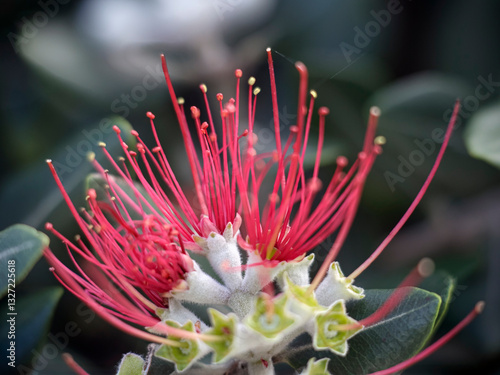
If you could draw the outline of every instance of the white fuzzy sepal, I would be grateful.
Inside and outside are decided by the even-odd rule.
[[[241,285],[242,281],[241,262],[241,258],[235,236],[237,234],[233,233],[233,225],[228,223],[222,235],[212,231],[205,239],[195,235],[193,238],[197,245],[201,247],[215,272],[219,275],[228,289],[233,290],[238,289]]]
[[[164,297],[172,297],[182,301],[187,301],[202,304],[226,304],[230,295],[230,291],[202,270],[197,263],[193,261],[194,267],[194,271],[187,273],[185,280],[178,285],[177,287],[166,293]]]
[[[342,299],[346,301],[360,299],[364,298],[364,289],[352,285],[353,280],[347,278],[343,275],[338,262],[333,262],[330,267],[327,275],[319,285],[316,290],[316,297],[319,303],[324,306],[329,306],[336,301]]]

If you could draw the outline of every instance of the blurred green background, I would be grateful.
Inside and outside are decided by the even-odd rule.
[[[198,84],[206,83],[214,105],[216,92],[234,96],[234,70],[241,67],[246,78],[253,74],[262,90],[256,107],[261,151],[272,148],[272,118],[265,47],[273,47],[277,80],[281,123],[285,130],[295,122],[297,75],[292,63],[299,60],[308,65],[311,87],[319,93],[318,104],[330,107],[322,173],[328,179],[337,155],[355,156],[361,147],[369,106],[378,105],[382,111],[379,131],[388,141],[369,178],[354,229],[339,257],[344,271],[350,274],[376,247],[407,209],[428,173],[438,152],[440,129],[445,129],[456,97],[464,101],[458,124],[441,167],[420,207],[379,260],[356,281],[363,288],[393,288],[423,255],[435,259],[439,270],[446,270],[458,278],[454,299],[439,335],[453,327],[480,298],[488,303],[484,314],[443,349],[405,374],[500,374],[500,271],[500,157],[500,4],[496,1],[394,1],[204,0],[174,1],[100,0],[9,1],[1,2],[0,136],[0,230],[18,221],[41,229],[48,219],[69,238],[78,232],[44,162],[49,157],[56,162],[65,186],[78,204],[82,204],[85,176],[92,171],[84,157],[89,150],[100,154],[96,142],[105,141],[116,156],[120,152],[108,124],[128,121],[146,141],[151,140],[145,111],[155,112],[161,138],[181,182],[190,187],[180,135],[160,69],[159,53],[166,54],[178,95],[184,97],[188,105],[202,105]],[[92,374],[112,374],[123,352],[145,353],[146,344],[126,336],[90,314],[67,291],[57,307],[50,333],[57,335],[72,321],[82,330],[63,346]],[[17,291],[37,291],[56,283],[43,259]],[[59,356],[38,366],[40,374],[70,374]],[[64,247],[52,237],[51,249],[62,254]],[[319,260],[326,252],[327,246],[317,250]],[[21,361],[34,368],[28,356]],[[34,350],[44,350],[42,341]]]

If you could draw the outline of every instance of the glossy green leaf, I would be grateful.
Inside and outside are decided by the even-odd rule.
[[[442,302],[440,307],[434,328],[434,331],[439,327],[447,312],[450,304],[454,297],[455,290],[457,285],[456,279],[446,272],[442,271],[436,273],[429,277],[420,284],[420,288],[438,294],[441,298]]]
[[[480,110],[474,115],[469,122],[464,136],[466,145],[469,153],[474,157],[484,160],[497,167],[500,167],[500,106],[496,106]]]
[[[2,317],[9,319],[14,318],[15,324],[15,338],[11,339],[7,334],[3,335],[0,339],[0,347],[9,349],[10,341],[15,341],[16,363],[18,366],[20,361],[28,359],[30,355],[43,356],[43,351],[31,351],[45,340],[50,339],[50,343],[61,353],[66,345],[56,332],[50,338],[47,334],[54,311],[63,291],[62,287],[51,287],[42,290],[23,295],[16,296],[15,307],[14,312],[7,303],[7,298],[2,301],[1,311]],[[39,361],[48,360],[45,358],[38,358]],[[17,315],[6,315],[15,313]]]
[[[306,366],[309,359],[313,357],[320,358],[330,358],[328,369],[331,373],[338,375],[354,375],[365,374],[390,367],[415,355],[426,342],[433,331],[441,304],[441,298],[436,294],[413,287],[411,291],[406,297],[394,310],[380,322],[365,329],[349,340],[349,350],[346,357],[340,357],[328,351],[314,351],[310,342],[310,337],[304,335],[300,337],[294,346],[301,349],[289,351],[288,362],[297,369]],[[347,311],[350,316],[358,321],[369,316],[379,308],[393,291],[389,290],[367,290],[365,299],[353,301],[347,304]]]
[[[42,255],[43,251],[49,244],[49,239],[44,233],[36,231],[34,228],[21,224],[16,224],[0,232],[0,268],[5,276],[0,279],[0,297],[4,296],[8,290],[13,289],[24,279]]]

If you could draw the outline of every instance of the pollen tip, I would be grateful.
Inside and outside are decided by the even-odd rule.
[[[151,112],[149,110],[146,114],[147,117],[151,119],[151,120],[155,118],[155,115]]]
[[[112,129],[118,134],[122,133],[121,132],[120,128],[116,125],[113,125]]]
[[[330,112],[329,108],[325,107],[320,107],[318,111],[319,115],[322,116],[327,116]]]
[[[383,136],[377,136],[374,140],[374,144],[377,145],[382,145],[386,144],[386,138]]]
[[[254,85],[256,81],[255,76],[254,78],[253,76],[249,78],[248,81],[249,86],[253,86]]]
[[[201,89],[203,93],[207,93],[207,86],[203,83],[201,84],[200,84],[199,88]]]
[[[343,168],[347,166],[348,164],[348,159],[344,156],[340,155],[342,156],[338,156],[336,160],[337,165]]]
[[[53,224],[49,222],[48,221],[45,225],[45,229],[48,230],[52,230],[53,228]]]
[[[106,143],[104,142],[99,142],[98,145],[100,147],[106,147]]]
[[[51,272],[55,272],[55,268],[53,267],[49,267],[49,271]]]
[[[417,268],[419,273],[422,277],[428,277],[433,274],[433,273],[435,269],[435,265],[434,261],[429,258],[423,258],[418,264]]]
[[[218,101],[222,101],[223,99],[223,95],[222,93],[218,93],[216,94],[216,98]]]
[[[180,97],[177,99],[177,101],[179,105],[183,105],[185,102],[184,98]]]
[[[95,159],[95,154],[94,152],[91,152],[87,153],[87,159],[89,162],[93,162]]]
[[[117,158],[119,159],[118,160],[122,162],[125,161],[125,158],[121,156]]]
[[[307,73],[307,69],[304,63],[303,63],[299,61],[298,60],[295,64],[296,69],[303,73]]]
[[[96,199],[97,198],[97,194],[95,189],[91,188],[87,191],[88,196],[92,199]]]
[[[260,92],[262,90],[258,87],[256,87],[253,91],[253,95],[258,95]]]
[[[379,107],[375,106],[374,106],[370,108],[370,114],[373,116],[379,117],[381,115],[381,111]]]
[[[136,137],[138,137],[139,134],[138,133],[136,130],[133,130],[129,133],[132,133],[130,134]]]
[[[74,236],[74,240],[78,242],[79,240],[80,242],[81,236],[77,234],[77,235]]]
[[[268,53],[271,52],[271,48],[269,47],[267,47],[266,49],[266,53],[267,51]]]
[[[312,90],[311,89],[310,94],[315,100],[317,97],[318,96],[316,91],[315,90]]]
[[[241,78],[243,74],[243,73],[241,69],[237,69],[236,68],[235,73],[236,78]]]
[[[50,159],[46,159],[46,163],[48,164],[52,164],[52,160]]]
[[[485,307],[485,301],[480,301],[478,302],[477,302],[475,306],[475,310],[477,314],[481,314],[483,311]]]
[[[192,117],[195,118],[199,118],[200,116],[200,111],[196,106],[192,106],[190,109],[192,114]]]

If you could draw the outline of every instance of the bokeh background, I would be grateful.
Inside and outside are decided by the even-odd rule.
[[[147,110],[156,114],[162,140],[183,184],[191,186],[179,133],[160,68],[159,54],[165,52],[178,94],[189,104],[202,105],[198,85],[206,82],[213,103],[217,92],[234,95],[234,69],[243,68],[244,78],[254,74],[261,89],[257,116],[262,149],[272,148],[272,121],[265,47],[273,47],[279,96],[280,120],[285,129],[295,122],[297,77],[293,64],[298,59],[306,64],[310,73],[310,86],[319,93],[319,104],[330,107],[322,172],[327,178],[337,155],[355,156],[361,146],[369,107],[377,104],[383,111],[379,131],[388,141],[369,178],[355,226],[339,258],[348,274],[371,253],[403,214],[427,176],[439,148],[440,129],[445,128],[456,98],[464,100],[459,120],[444,161],[422,204],[380,259],[356,281],[363,288],[394,287],[424,255],[435,259],[438,268],[457,276],[457,286],[448,316],[437,336],[453,327],[480,298],[487,302],[485,313],[438,353],[406,372],[410,374],[500,374],[500,329],[500,173],[498,169],[500,150],[500,3],[493,0],[424,1],[248,0],[40,0],[7,1],[1,2],[0,75],[0,230],[19,222],[41,229],[48,219],[70,239],[77,231],[44,162],[52,157],[71,196],[82,205],[85,177],[92,171],[84,156],[90,151],[100,152],[95,142],[105,141],[111,150],[119,151],[109,123],[131,124],[148,140]],[[81,330],[60,349],[72,354],[92,374],[112,374],[123,352],[145,353],[146,344],[130,338],[91,315],[66,292],[55,312],[50,333],[62,332],[70,321]],[[18,289],[18,293],[39,291],[56,284],[43,259]],[[39,365],[37,374],[69,374],[59,355]],[[44,348],[41,341],[21,360],[32,367],[30,355]],[[61,252],[65,249],[53,238],[52,250]],[[327,245],[316,252],[325,254]]]

